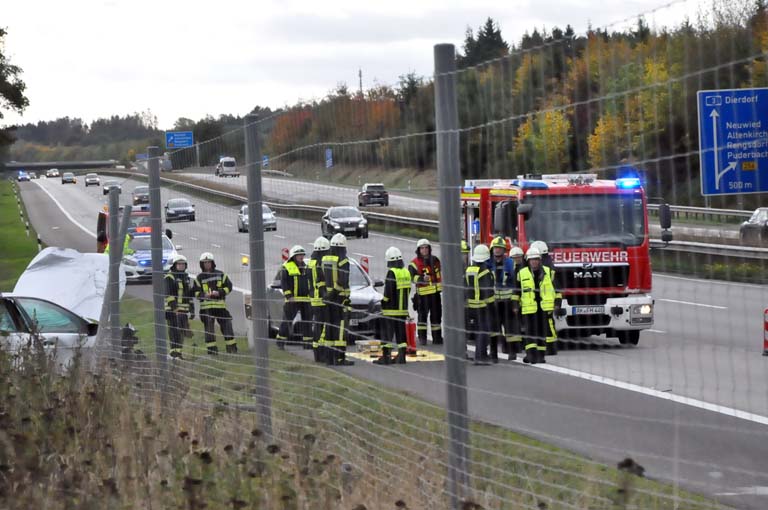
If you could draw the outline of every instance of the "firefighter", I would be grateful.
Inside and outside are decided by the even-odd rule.
[[[557,333],[554,321],[554,311],[548,313],[548,332],[546,340],[546,355],[557,355]],[[534,241],[531,245],[539,250],[542,256],[542,265],[549,268],[553,283],[556,287],[555,276],[556,272],[551,256],[548,251],[548,245],[543,241]],[[562,294],[556,289],[555,306],[555,310],[559,310],[562,302]]]
[[[528,265],[524,267],[517,273],[517,277],[515,293],[519,296],[521,313],[523,321],[525,334],[525,350],[526,354],[523,360],[526,363],[545,363],[546,339],[548,328],[547,314],[554,309],[555,297],[555,291],[549,268],[542,265],[540,251],[535,248],[529,248],[526,254]]]
[[[311,348],[312,335],[309,328],[311,317],[311,281],[310,272],[304,261],[306,252],[302,246],[296,245],[290,249],[288,261],[284,262],[280,275],[281,289],[284,297],[283,316],[277,338],[277,345],[278,349],[284,349],[285,344],[291,337],[291,327],[298,313],[302,316],[298,324],[298,333],[302,339],[302,347]]]
[[[469,246],[466,240],[462,240],[461,243],[461,251],[463,262],[464,269],[465,271],[469,264],[469,260],[470,252]]]
[[[182,353],[183,339],[185,335],[185,327],[186,319],[190,316],[194,317],[193,286],[192,280],[187,272],[187,258],[182,255],[175,255],[171,260],[171,267],[164,277],[165,289],[165,302],[164,306],[170,344],[169,355],[171,359],[182,359]]]
[[[322,257],[327,254],[330,248],[330,244],[327,238],[320,236],[313,242],[313,251],[308,266],[310,277],[310,281],[312,317],[313,328],[312,333],[312,344],[315,362],[325,362],[325,330],[327,319],[327,307],[324,302],[325,295],[326,291],[321,264]]]
[[[441,279],[441,267],[439,258],[432,255],[432,248],[430,242],[426,239],[420,239],[417,243],[416,256],[409,265],[409,271],[416,288],[414,296],[414,308],[417,312],[417,328],[419,340],[422,346],[427,344],[427,322],[430,322],[433,344],[442,344],[441,323],[442,308],[441,299],[442,284]]]
[[[512,342],[513,330],[512,325],[511,300],[513,288],[511,278],[514,274],[514,262],[506,254],[507,246],[506,241],[503,237],[499,236],[492,240],[491,247],[491,257],[487,263],[489,269],[494,273],[495,283],[495,305],[491,310],[491,323],[493,334],[490,339],[491,358],[498,363],[498,345],[501,344],[503,352],[510,354],[510,359],[516,359],[516,353],[510,353],[508,343]]]
[[[226,307],[225,299],[232,291],[233,285],[228,276],[216,267],[213,254],[206,252],[200,255],[199,261],[201,272],[197,276],[194,283],[194,296],[200,300],[199,314],[204,326],[205,336],[205,342],[208,354],[217,356],[218,352],[215,334],[215,324],[218,320],[225,341],[226,353],[237,353],[237,347],[234,335],[231,316]]]
[[[346,359],[346,335],[345,337],[347,311],[349,306],[350,288],[349,280],[350,276],[350,264],[346,252],[347,243],[344,234],[338,233],[331,238],[329,254],[322,256],[321,263],[326,292],[325,302],[327,307],[327,322],[325,330],[326,361],[328,365],[354,365],[352,361]]]
[[[521,352],[522,348],[521,343],[522,343],[521,328],[522,326],[520,314],[520,300],[519,296],[513,292],[510,298],[510,308],[511,336],[507,337],[510,359],[516,359],[516,354]],[[517,280],[517,274],[525,265],[523,250],[518,246],[513,246],[510,251],[510,257],[514,264],[513,272],[510,276],[510,283],[513,289]]]
[[[466,307],[469,311],[471,330],[475,337],[475,365],[489,365],[487,352],[489,336],[491,329],[491,309],[495,304],[495,286],[493,273],[488,269],[487,263],[490,258],[490,250],[485,244],[477,244],[474,249],[472,257],[472,262],[465,271],[465,291]]]
[[[389,365],[391,361],[391,353],[396,351],[397,355],[394,362],[400,364],[406,363],[406,352],[407,346],[405,321],[408,317],[408,301],[411,285],[410,273],[404,266],[401,251],[395,247],[391,247],[386,250],[385,254],[388,270],[385,280],[384,295],[382,302],[382,340],[383,344],[381,357],[373,362],[377,364]]]
[[[131,242],[133,239],[133,234],[127,233],[124,239],[123,250],[123,257],[130,255],[136,252],[130,247]],[[104,249],[103,253],[108,254],[110,253],[110,245],[108,239],[106,241],[106,245]]]

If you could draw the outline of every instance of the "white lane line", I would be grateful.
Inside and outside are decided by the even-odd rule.
[[[767,288],[763,285],[746,283],[736,282],[731,282],[719,280],[709,280],[677,276],[659,273],[654,273],[652,278],[657,278],[657,277],[675,280],[679,280],[705,284],[713,284],[731,286],[760,288],[759,289],[763,290]]]
[[[280,239],[286,239],[286,237],[281,235],[275,234],[273,234],[274,237]]]
[[[657,298],[658,301],[694,306],[723,310],[727,310],[728,308],[723,306],[713,305],[693,302],[677,300],[661,298]]]
[[[645,387],[639,385],[554,365],[550,362],[545,364],[528,365],[534,368],[570,376],[654,397],[729,416],[764,425],[768,425],[768,417],[728,407],[715,404],[684,396]],[[499,352],[499,358],[508,359],[508,355]],[[476,351],[474,346],[468,345],[467,350],[471,352]],[[511,362],[523,364],[521,357]]]
[[[190,236],[190,240],[194,241],[198,241],[198,238]]]
[[[75,225],[82,230],[91,237],[95,238],[97,237],[95,233],[91,231],[72,217],[64,208],[60,202],[46,189],[38,182],[35,181],[35,184],[40,187],[59,208],[66,217]]]
[[[363,257],[375,258],[375,256],[366,254],[364,253],[353,252],[353,255],[357,255]]]
[[[225,223],[224,226],[227,227],[232,228],[233,226],[233,225]]]
[[[666,334],[666,331],[659,330],[653,329],[649,329],[646,331],[658,334]]]
[[[61,228],[57,226],[54,226],[50,228],[53,230],[58,230]]]
[[[210,219],[206,220],[208,223],[214,223],[214,221]]]
[[[215,248],[221,248],[221,246],[217,244],[213,243],[212,242],[212,246]]]
[[[715,493],[716,496],[742,496],[746,495],[759,496],[768,496],[768,486],[750,486],[746,487],[740,487],[735,489],[735,492],[725,492]]]

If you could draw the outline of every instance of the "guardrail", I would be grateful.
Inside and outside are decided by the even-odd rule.
[[[753,211],[748,211],[729,209],[721,209],[701,207],[685,206],[670,205],[670,209],[673,217],[678,218],[707,220],[727,221],[729,220],[739,222],[737,221],[751,217]],[[651,214],[658,215],[659,204],[649,204],[648,209]]]

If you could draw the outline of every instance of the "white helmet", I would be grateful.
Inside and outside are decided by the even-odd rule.
[[[176,263],[180,262],[184,262],[185,264],[188,262],[186,257],[185,256],[180,254],[175,254],[171,259],[171,267],[173,267]]]
[[[529,260],[534,258],[539,259],[541,258],[541,252],[535,247],[530,247],[527,252],[525,257]]]
[[[402,255],[401,251],[396,247],[391,247],[386,250],[385,255],[386,261],[389,262],[395,261],[402,260]]]
[[[546,243],[543,241],[540,240],[532,242],[530,247],[532,248],[536,248],[542,256],[543,255],[548,254],[548,247]]]
[[[201,263],[205,261],[209,261],[214,262],[214,257],[212,253],[208,252],[203,252],[205,253],[202,253],[199,260]]]
[[[290,249],[289,254],[289,259],[292,259],[294,256],[299,255],[306,255],[306,251],[305,250],[302,246],[298,245],[295,245]]]
[[[481,263],[486,261],[490,259],[490,252],[489,247],[483,244],[479,244],[474,247],[472,258],[473,261]]]
[[[424,246],[427,246],[431,248],[431,244],[428,239],[423,238],[421,239],[419,239],[417,243],[417,250]]]
[[[318,251],[326,251],[330,249],[330,243],[327,238],[323,236],[319,236],[313,243],[313,250]]]
[[[522,249],[518,246],[515,246],[511,248],[510,252],[510,256],[513,257],[523,257],[524,253]]]
[[[339,233],[337,233],[331,238],[330,245],[332,247],[342,247],[346,248],[347,246],[347,242],[346,238],[343,234]]]

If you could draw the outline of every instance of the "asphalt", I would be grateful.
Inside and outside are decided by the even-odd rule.
[[[766,287],[676,278],[668,275],[654,275],[656,322],[652,331],[643,333],[638,348],[618,347],[614,339],[594,338],[569,345],[587,348],[564,351],[541,368],[511,362],[489,367],[467,366],[470,409],[472,417],[517,430],[612,464],[629,455],[645,467],[650,477],[677,481],[684,487],[713,496],[733,507],[759,509],[768,507],[768,475],[765,468],[768,455],[768,366],[768,358],[762,357],[762,311],[768,300]],[[96,239],[72,223],[40,188],[45,187],[74,219],[95,233],[96,212],[105,202],[100,188],[62,185],[57,181],[42,180],[20,186],[32,222],[46,243],[93,251]],[[192,261],[203,251],[213,251],[238,286],[247,288],[247,270],[239,267],[239,253],[247,250],[247,235],[235,231],[236,209],[193,199],[198,209],[198,222],[171,224],[176,242],[183,245],[183,251]],[[439,404],[445,403],[444,363],[415,363],[389,368],[360,363],[345,370],[389,387],[405,390]],[[309,244],[319,233],[319,224],[280,218],[277,233],[265,233],[268,273],[278,271],[280,249],[297,242]],[[381,255],[389,245],[399,246],[407,257],[413,250],[413,240],[373,234],[368,240],[350,240],[350,252],[353,256],[370,255],[373,276],[384,271]],[[151,295],[149,286],[130,286],[128,293],[149,299]],[[243,330],[242,308],[238,302],[230,302],[239,330]],[[163,189],[163,198],[185,195],[177,189]],[[127,198],[133,182],[124,183],[123,199]]]

